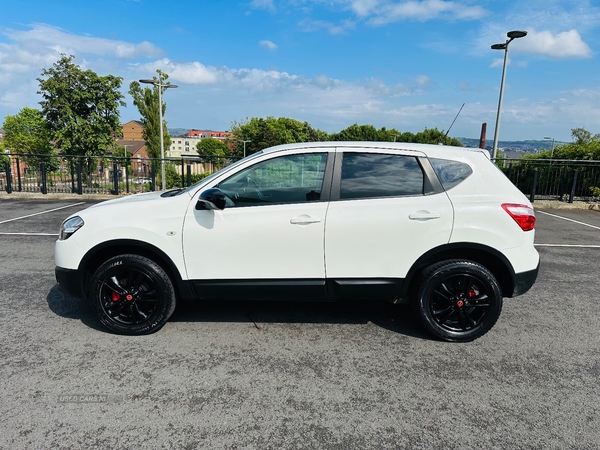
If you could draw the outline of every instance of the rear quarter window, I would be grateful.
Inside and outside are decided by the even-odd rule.
[[[448,190],[459,184],[471,175],[473,172],[471,168],[468,164],[462,162],[437,158],[429,158],[431,164],[444,189]]]

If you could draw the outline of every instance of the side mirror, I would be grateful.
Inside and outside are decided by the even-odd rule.
[[[221,190],[217,188],[212,188],[202,192],[199,197],[198,201],[196,205],[196,210],[223,210],[226,205],[226,201],[225,196]]]

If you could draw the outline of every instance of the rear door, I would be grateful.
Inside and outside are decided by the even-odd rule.
[[[418,152],[378,149],[338,148],[331,201],[328,212],[325,230],[325,244],[326,276],[351,290],[362,284],[386,285],[389,280],[400,284],[414,262],[430,249],[449,242],[453,224],[453,209],[447,194],[440,188],[436,178],[437,188],[432,187],[431,178],[433,171],[424,155]]]

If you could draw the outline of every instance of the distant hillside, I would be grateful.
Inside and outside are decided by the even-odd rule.
[[[526,140],[524,141],[498,141],[498,148],[504,151],[508,151],[528,153],[534,153],[542,149],[549,150],[552,148],[552,140]],[[466,147],[479,147],[479,139],[466,138],[461,137],[456,138]],[[486,149],[490,150],[493,146],[493,140],[486,140]],[[553,144],[556,146],[566,144],[566,142],[561,142],[557,141]]]
[[[542,149],[551,149],[552,145],[552,140],[526,140],[524,141],[499,141],[498,148],[504,151],[508,151],[526,153],[534,153]],[[479,139],[460,137],[456,138],[466,147],[479,147]],[[189,129],[185,128],[168,128],[168,133],[173,136],[187,135]],[[493,140],[486,140],[486,149],[491,150],[493,146]],[[567,144],[565,142],[555,141],[555,146]]]
[[[187,135],[189,129],[185,128],[168,128],[168,131],[169,135],[174,136]]]

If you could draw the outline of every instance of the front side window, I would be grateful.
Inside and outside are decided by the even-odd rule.
[[[368,153],[344,153],[343,157],[340,196],[341,199],[350,199],[422,195],[424,178],[422,170],[416,158],[411,156]]]
[[[308,154],[290,155],[274,158],[261,162],[239,172],[217,185],[227,197],[227,207],[252,206],[274,204],[307,202],[320,200],[327,157],[327,153],[310,153]]]

